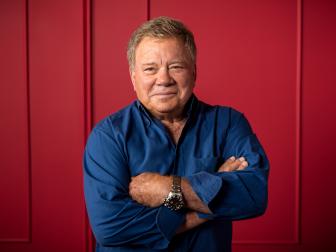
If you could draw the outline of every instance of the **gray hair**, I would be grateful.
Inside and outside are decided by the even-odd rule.
[[[192,61],[195,66],[196,62],[196,56],[197,52],[196,45],[194,39],[193,33],[181,22],[177,20],[167,17],[162,16],[148,21],[144,23],[134,31],[129,41],[127,51],[127,56],[130,70],[134,70],[135,58],[135,51],[137,47],[140,43],[145,37],[158,38],[176,38],[181,39],[190,55]]]

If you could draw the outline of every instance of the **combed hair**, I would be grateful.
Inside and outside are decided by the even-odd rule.
[[[196,45],[194,39],[193,33],[181,22],[177,20],[173,19],[169,17],[162,16],[157,18],[150,20],[144,23],[134,31],[129,41],[127,51],[127,56],[130,70],[134,70],[135,58],[135,51],[140,42],[146,37],[157,38],[161,39],[164,38],[177,38],[183,41],[185,46],[189,53],[194,65],[196,64],[196,56],[197,52]]]

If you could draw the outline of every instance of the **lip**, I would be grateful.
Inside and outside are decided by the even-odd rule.
[[[175,92],[158,92],[160,93],[156,93],[151,96],[164,96],[162,97],[166,96],[170,96],[178,94]]]

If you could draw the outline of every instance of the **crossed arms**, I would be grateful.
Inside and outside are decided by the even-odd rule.
[[[131,178],[131,182],[129,185],[129,193],[132,199],[143,205],[150,207],[158,207],[162,205],[164,199],[168,194],[170,190],[172,181],[171,176],[163,176],[158,173],[146,172]],[[186,215],[185,222],[177,229],[177,233],[185,232],[207,221],[207,218],[200,218],[197,213],[211,214],[211,212],[207,205],[205,205],[193,190],[187,179],[183,178],[182,181],[182,191],[186,206],[189,210]],[[218,172],[229,172],[243,170],[248,166],[248,163],[244,157],[236,158],[232,156],[222,164],[218,170]]]

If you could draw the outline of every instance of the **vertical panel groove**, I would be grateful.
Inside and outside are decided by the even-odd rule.
[[[150,9],[151,7],[150,0],[147,0],[147,20],[150,20],[151,18],[151,13]]]
[[[30,99],[30,63],[29,65],[30,60],[29,45],[30,45],[29,40],[29,0],[25,1],[26,29],[26,74],[27,82],[26,80],[27,88],[27,132],[28,140],[27,144],[28,152],[28,205],[29,203],[28,209],[29,213],[28,220],[29,224],[28,225],[29,231],[28,238],[29,236],[28,242],[32,242],[32,157],[31,153],[32,153],[31,147],[32,149],[31,140],[31,115],[30,110],[31,112]]]
[[[301,170],[302,142],[301,138],[302,130],[302,45],[303,15],[303,0],[297,0],[297,44],[296,67],[296,149],[296,196],[296,228],[295,237],[298,244],[302,243],[301,242],[301,215],[300,217],[301,209]]]
[[[93,112],[92,105],[92,65],[91,61],[93,57],[92,56],[92,8],[92,0],[83,0],[83,51],[84,83],[84,100],[83,98],[84,104],[84,148],[86,143],[87,138],[92,128],[93,117],[92,112]],[[94,252],[94,238],[90,228],[88,217],[87,215],[86,208],[84,208],[85,214],[85,252]]]

